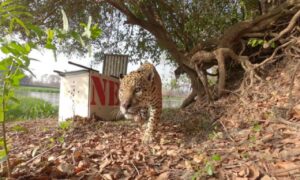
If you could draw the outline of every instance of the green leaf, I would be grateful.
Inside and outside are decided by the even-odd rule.
[[[4,139],[2,138],[0,138],[0,147],[3,148],[4,148]]]
[[[256,141],[256,137],[253,135],[249,137],[249,141],[253,143],[257,142]]]
[[[213,174],[214,169],[212,164],[211,163],[207,163],[205,167],[205,169],[208,175],[210,176],[214,175]]]
[[[27,128],[20,125],[16,125],[12,127],[12,131],[19,132],[28,132],[28,129]]]
[[[9,0],[5,0],[7,1],[1,1],[0,7],[4,8],[2,7],[6,6],[10,6],[8,5],[13,4],[13,1]]]
[[[256,123],[257,124],[254,124],[252,129],[256,132],[262,131],[260,130],[262,129],[261,125],[260,125]]]
[[[15,74],[17,75],[12,76],[12,81],[13,79],[12,84],[14,86],[19,86],[21,79],[25,77],[25,74],[21,73],[21,71],[19,71],[20,73]]]
[[[63,22],[63,30],[66,32],[68,32],[69,28],[68,18],[67,17],[64,10],[62,8],[61,10],[62,14],[63,18],[62,16]]]
[[[57,142],[64,143],[64,141],[65,141],[63,136],[59,137],[57,140],[59,141]]]
[[[55,36],[60,39],[58,40],[60,41],[66,39],[68,37],[68,33],[67,35],[66,32],[64,30],[56,29],[55,31],[57,35]]]
[[[56,46],[50,43],[47,43],[45,46],[45,48],[49,49],[56,50]]]
[[[22,59],[18,57],[13,57],[14,63],[19,66],[22,66],[23,64]],[[15,66],[15,65],[14,64],[14,66]]]
[[[80,42],[80,36],[77,32],[73,31],[71,31],[70,34],[76,41]]]
[[[197,179],[200,175],[201,174],[200,171],[196,171],[198,172],[194,173],[191,179],[193,180],[197,180]]]
[[[262,45],[264,42],[264,40],[260,39],[257,41],[257,44]]]
[[[6,50],[8,50],[9,52],[10,53],[16,56],[19,56],[20,55],[20,52],[13,47],[9,46],[9,44],[8,45],[7,44],[5,48],[6,48]],[[11,44],[11,43],[10,43]]]
[[[20,44],[16,42],[12,42],[8,44],[9,48],[13,49],[19,52],[19,54],[28,54],[29,53],[26,49],[25,47],[24,47]]]
[[[254,47],[256,46],[258,41],[256,40],[258,39],[253,39],[252,44],[253,48]]]
[[[70,120],[66,120],[68,121],[64,121],[59,124],[59,127],[63,130],[65,130],[69,129],[72,123],[72,121]]]
[[[27,27],[24,23],[23,21],[18,18],[15,18],[15,20],[22,28],[23,26],[23,28],[25,31],[26,35],[29,35],[30,33],[30,32]]]
[[[251,47],[255,47],[259,45],[263,45],[265,42],[266,41],[262,39],[252,38],[248,40],[247,45],[250,45]]]
[[[45,33],[40,27],[33,25],[28,25],[28,28],[34,32],[39,38],[40,39]]]
[[[2,46],[1,49],[1,51],[5,54],[9,54],[10,52],[10,51],[6,46]]]
[[[82,47],[85,47],[85,44],[83,40],[79,34],[77,32],[73,31],[69,34],[76,40],[76,41],[80,43]]]
[[[98,38],[98,36],[99,38],[102,33],[102,31],[98,26],[98,24],[97,24],[93,25],[93,27],[91,29],[91,38],[94,40]]]
[[[51,44],[53,40],[54,36],[54,31],[51,29],[47,29],[46,33],[47,35],[47,44]]]
[[[1,47],[1,51],[6,54],[9,54],[10,53],[14,55],[15,56],[19,56],[23,54],[27,54],[30,52],[27,52],[26,48],[22,45],[17,42],[13,41],[9,42],[9,43],[4,45]]]
[[[275,42],[272,42],[270,46],[273,48],[277,47],[276,46]]]
[[[3,63],[2,62],[4,61],[0,61],[0,71],[8,70],[7,69],[7,65]]]
[[[52,143],[56,142],[54,141],[56,140],[52,137],[48,139],[50,140],[49,141]]]
[[[2,122],[3,124],[4,120],[4,113],[3,109],[0,109],[0,122]]]
[[[92,18],[93,17],[89,16],[88,23],[84,28],[84,31],[82,35],[83,36],[87,37],[89,40],[91,36],[91,30],[90,30]]]
[[[247,43],[247,45],[251,45],[252,43],[250,38]]]
[[[216,154],[212,156],[212,160],[216,161],[220,161],[221,160],[221,156],[217,154]]]
[[[23,69],[30,73],[33,77],[36,77],[34,73],[27,67],[23,67]],[[31,57],[30,59],[32,60]]]
[[[8,157],[4,149],[2,150],[0,150],[0,163],[1,163],[7,160]]]
[[[9,26],[9,31],[11,34],[14,28],[14,25],[15,19],[13,19],[15,18],[11,19]]]
[[[30,53],[31,49],[31,45],[28,43],[27,42],[24,46],[27,52],[27,54]]]
[[[28,56],[26,55],[24,55],[20,57],[24,62],[20,67],[24,68],[22,67],[28,67],[30,63],[30,60]]]
[[[83,27],[84,29],[87,25],[84,23],[80,22],[79,25]]]

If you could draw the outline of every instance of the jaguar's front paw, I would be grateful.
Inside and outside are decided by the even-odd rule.
[[[134,119],[134,121],[140,125],[141,126],[143,126],[145,124],[145,120],[143,118],[139,116],[135,116]]]
[[[145,133],[142,140],[143,144],[148,144],[152,143],[154,139],[152,135],[153,134],[149,134]]]

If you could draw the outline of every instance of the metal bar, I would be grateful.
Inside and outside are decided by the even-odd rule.
[[[70,61],[68,61],[69,64],[77,66],[85,69],[90,70],[97,71],[93,69],[92,68],[81,65]]]
[[[65,76],[65,73],[57,70],[52,71],[56,73],[60,76]]]

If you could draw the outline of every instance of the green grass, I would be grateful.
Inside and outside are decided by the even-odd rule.
[[[21,86],[16,90],[21,91],[25,91],[38,92],[42,92],[55,93],[59,93],[59,88],[42,87],[41,87],[25,86]]]
[[[9,105],[7,113],[7,119],[8,121],[21,120],[29,120],[43,118],[53,117],[57,117],[58,113],[58,107],[52,105],[52,104],[40,99],[28,97],[21,97],[23,98],[19,98],[20,103],[13,103]]]
[[[177,100],[182,101],[184,98],[185,97],[175,96],[163,96],[163,100]]]

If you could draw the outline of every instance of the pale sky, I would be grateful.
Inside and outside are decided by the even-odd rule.
[[[63,71],[61,72],[78,70],[82,69],[78,67],[70,64],[68,64],[68,60],[85,66],[90,67],[90,61],[94,58],[92,57],[84,57],[80,58],[75,56],[70,58],[63,54],[58,54],[56,62],[55,59],[53,55],[53,52],[49,50],[44,50],[40,51],[36,50],[34,50],[30,53],[30,57],[33,58],[40,60],[38,61],[31,61],[30,68],[36,76],[38,78],[42,76],[44,74],[57,74],[53,72],[54,70]],[[170,66],[164,63],[160,63],[160,64],[156,66],[157,70],[161,76],[164,82],[169,82],[169,78],[170,79],[175,77],[173,73],[174,69],[175,68]],[[129,63],[127,72],[130,72],[138,68],[140,64],[137,64]],[[97,66],[96,70],[102,71],[102,64],[99,65],[101,66]],[[150,61],[151,63],[151,60],[147,60]]]

